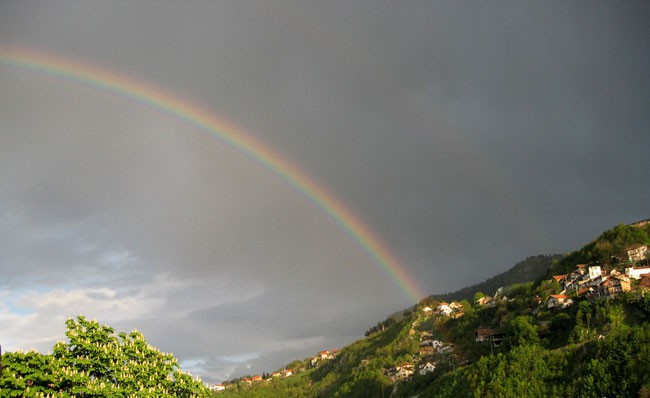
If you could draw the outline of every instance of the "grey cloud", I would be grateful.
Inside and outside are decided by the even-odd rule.
[[[0,46],[13,45],[84,61],[141,80],[195,103],[247,132],[295,164],[342,201],[368,225],[430,293],[456,289],[501,272],[526,256],[572,250],[615,224],[649,217],[647,133],[650,122],[648,4],[517,2],[472,3],[336,2],[152,2],[34,2],[4,2],[0,7]],[[0,63],[0,263],[4,289],[22,289],[36,283],[43,288],[114,288],[119,298],[141,297],[151,308],[138,319],[115,319],[115,328],[141,328],[155,345],[201,364],[206,377],[273,370],[288,360],[347,342],[390,313],[411,304],[388,274],[322,209],[270,171],[201,130],[147,106],[73,81]],[[66,275],[85,274],[73,287]],[[128,261],[118,262],[119,253],[129,252]]]

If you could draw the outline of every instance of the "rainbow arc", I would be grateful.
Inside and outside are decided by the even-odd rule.
[[[0,62],[10,66],[56,77],[91,86],[146,105],[154,109],[161,111],[198,128],[223,142],[252,159],[285,181],[304,195],[320,209],[326,213],[368,253],[379,267],[400,289],[412,302],[416,302],[426,295],[419,283],[410,273],[407,267],[394,256],[389,249],[369,227],[341,201],[288,159],[253,137],[232,123],[209,112],[197,104],[139,80],[87,63],[39,51],[35,51],[22,48],[0,48]]]

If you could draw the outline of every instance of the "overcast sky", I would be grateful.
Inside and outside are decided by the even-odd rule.
[[[442,293],[482,281],[530,255],[560,253],[579,248],[609,227],[650,217],[650,2],[610,2],[302,1],[0,1],[0,48],[19,48],[97,67],[146,83],[196,104],[254,137],[298,167],[355,213],[429,293]],[[64,319],[81,314],[122,330],[141,329],[150,343],[177,356],[184,366],[210,383],[248,373],[270,372],[291,361],[351,343],[388,314],[414,304],[400,287],[352,237],[311,200],[268,169],[193,125],[146,105],[81,82],[0,62],[0,343],[6,351],[34,347],[45,352],[64,334]]]

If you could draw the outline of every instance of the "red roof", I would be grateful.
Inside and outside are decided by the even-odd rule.
[[[560,281],[566,278],[566,275],[554,275],[553,278],[554,279],[559,282]]]
[[[489,336],[494,334],[495,332],[495,330],[490,328],[483,327],[479,327],[476,331],[476,335],[477,334],[481,336]]]
[[[559,295],[551,295],[549,296],[557,299],[567,299],[568,297],[568,296],[561,294],[557,294]]]
[[[646,287],[650,287],[650,274],[642,274],[639,282],[639,286]]]

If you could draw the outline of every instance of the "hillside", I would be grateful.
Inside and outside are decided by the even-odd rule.
[[[484,297],[478,302],[443,302],[432,296],[402,314],[401,319],[390,318],[368,331],[367,336],[335,353],[295,361],[275,374],[228,381],[215,396],[224,397],[548,397],[634,396],[650,397],[650,294],[645,293],[650,286],[650,280],[629,278],[629,266],[646,266],[644,243],[648,243],[648,224],[636,225],[620,225],[602,234],[594,241],[554,262],[550,272],[551,256],[541,256],[530,258],[514,267],[512,276],[529,266],[554,277],[503,286],[502,294]],[[475,294],[468,288],[440,298],[468,298]],[[563,275],[553,275],[561,270]]]

